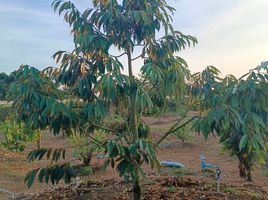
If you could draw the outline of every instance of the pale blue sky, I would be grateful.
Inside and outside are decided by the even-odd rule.
[[[268,0],[178,0],[174,1],[169,1],[177,10],[174,17],[174,25],[176,29],[197,37],[199,42],[197,46],[178,54],[188,61],[190,69],[194,72],[202,70],[206,65],[213,65],[219,68],[224,74],[231,73],[238,76],[246,72],[260,63],[261,61],[268,60],[268,19],[267,15],[268,5]],[[58,15],[51,10],[51,0],[0,0],[0,72],[10,72],[18,68],[21,64],[26,63],[41,68],[55,64],[51,57],[57,50],[71,50],[73,45],[68,26]],[[90,0],[72,0],[82,9],[90,6]]]

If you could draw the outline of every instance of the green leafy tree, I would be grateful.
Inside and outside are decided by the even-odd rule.
[[[10,98],[14,99],[13,106],[17,112],[17,120],[22,123],[28,128],[35,131],[40,132],[49,128],[54,135],[60,134],[62,132],[67,135],[72,132],[71,128],[75,129],[79,123],[77,113],[72,110],[67,101],[65,104],[63,97],[69,94],[63,95],[63,91],[59,90],[54,81],[44,72],[42,72],[35,68],[27,65],[22,65],[16,74],[15,82],[10,86]],[[38,168],[29,172],[25,177],[25,181],[27,181],[27,186],[29,187],[33,184],[35,176],[39,173],[38,180],[41,182],[45,181],[46,183],[50,182],[54,184],[58,183],[60,179],[64,179],[66,183],[70,182],[71,178],[75,176],[74,171],[68,162],[59,163],[60,160],[65,159],[65,149],[57,148],[58,149],[44,148],[39,148],[31,152],[30,152],[27,159],[31,162],[35,160],[40,160],[44,158],[51,159],[51,165],[43,168]]]
[[[5,121],[12,116],[13,116],[14,120],[16,118],[14,117],[15,109],[10,105],[0,105],[0,123],[4,122]]]
[[[69,116],[72,114],[66,106],[61,101],[63,97],[61,91],[57,89],[55,84],[47,77],[43,73],[36,69],[32,67],[26,65],[21,67],[16,74],[16,81],[11,85],[10,90],[9,98],[14,100],[13,106],[17,109],[18,113],[15,115],[19,121],[23,123],[29,128],[39,133],[37,145],[40,149],[41,141],[41,131],[51,126],[51,130],[56,134],[60,133],[61,128],[65,130],[65,127],[61,127],[61,123],[68,123],[73,124],[69,120]],[[66,130],[66,132],[70,132],[70,130]],[[75,115],[71,118],[74,119]]]
[[[74,133],[86,134],[104,147],[108,158],[105,162],[104,167],[110,165],[116,168],[120,176],[127,181],[131,180],[133,187],[133,199],[141,199],[140,175],[145,176],[141,166],[143,162],[150,164],[152,168],[160,166],[156,154],[156,145],[153,140],[150,129],[142,119],[142,114],[151,110],[156,106],[145,85],[150,84],[151,92],[158,93],[160,98],[164,100],[177,98],[188,73],[186,62],[181,58],[173,54],[197,42],[194,37],[180,33],[172,28],[172,15],[175,10],[163,0],[139,0],[135,1],[127,0],[120,1],[114,0],[94,0],[92,8],[80,12],[71,1],[54,0],[53,5],[54,10],[64,15],[64,19],[69,23],[74,38],[75,48],[72,52],[60,51],[53,56],[60,65],[58,69],[49,68],[41,72],[28,66],[21,67],[19,78],[12,90],[23,90],[24,92],[19,92],[14,104],[19,108],[19,119],[35,128],[44,129],[48,127],[55,133],[62,131],[70,134]],[[67,183],[73,175],[69,164],[56,164],[49,168],[35,170],[27,174],[26,180],[29,187],[33,182],[34,178],[37,173],[40,181],[45,177],[47,183],[50,177],[51,183],[56,183],[63,177]],[[56,83],[67,88],[68,94],[72,98],[61,98],[56,92],[57,88],[49,89],[52,83]],[[29,156],[29,160],[42,159],[45,154],[50,155],[52,150],[41,149],[32,152]],[[109,140],[99,141],[91,136],[95,129],[101,129],[110,135]],[[117,125],[110,127],[105,120],[110,112],[115,112],[120,119]],[[63,150],[54,150],[52,160],[58,160],[64,156]],[[135,67],[144,78],[146,82],[141,82],[133,73]],[[142,66],[133,65],[136,59],[142,59],[144,62]],[[114,49],[118,49],[118,55],[114,55]],[[124,68],[128,71],[128,75],[123,73]],[[171,131],[158,142],[162,141]],[[124,56],[126,64],[122,61]],[[47,77],[51,77],[50,81]]]
[[[8,75],[5,73],[0,73],[0,100],[7,100],[7,94],[9,87],[14,80],[15,75],[14,77],[15,72],[13,72],[9,75]]]
[[[268,117],[267,113],[268,99],[268,93],[267,89],[268,83],[268,67],[267,69],[268,62],[263,62],[263,63],[238,79],[231,75],[229,75],[222,79],[219,76],[219,72],[216,68],[211,66],[206,69],[202,73],[198,73],[193,76],[193,81],[191,84],[191,98],[198,101],[201,116],[196,125],[197,130],[202,132],[206,139],[210,133],[216,132],[219,136],[224,148],[228,150],[239,159],[239,168],[240,176],[245,177],[248,181],[252,181],[252,170],[254,163],[259,162],[263,163],[267,144],[267,121]]]
[[[101,152],[103,152],[103,149],[101,145],[97,142],[86,136],[86,135],[77,134],[75,135],[71,135],[69,140],[73,147],[73,153],[74,157],[77,157],[82,160],[84,165],[87,166],[89,166],[94,153],[95,154]],[[95,139],[99,141],[103,141],[105,139],[105,135],[104,134],[102,131],[95,131],[92,135]]]

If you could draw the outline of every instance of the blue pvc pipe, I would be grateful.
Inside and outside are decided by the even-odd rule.
[[[169,161],[162,161],[159,163],[163,166],[168,167],[183,168],[186,167],[182,164],[177,162]]]

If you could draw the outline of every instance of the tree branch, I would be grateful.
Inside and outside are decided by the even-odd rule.
[[[139,58],[144,56],[143,52],[142,54],[130,60],[133,61]]]
[[[132,62],[131,55],[131,51],[129,45],[127,48],[128,64],[129,77],[133,77],[132,67],[132,63],[131,60]]]
[[[147,45],[146,44],[142,50],[142,53],[140,55],[135,58],[131,59],[131,61],[133,61],[141,57],[144,58],[146,53],[146,49]]]
[[[190,119],[179,126],[177,128],[173,129],[176,125],[182,121],[183,120],[181,120],[171,127],[169,131],[166,133],[165,134],[157,143],[158,144],[160,144],[169,134],[173,133],[179,129],[185,126],[195,119],[197,118],[201,118],[198,116],[194,116],[190,118]]]
[[[101,129],[105,131],[117,133],[119,133],[118,130],[113,130],[106,127],[101,126],[92,122],[90,122],[93,126],[97,126],[96,127]]]
[[[118,58],[126,54],[126,52],[125,52],[121,54],[116,56],[114,55],[109,54],[111,57]]]

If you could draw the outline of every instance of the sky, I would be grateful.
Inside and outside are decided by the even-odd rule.
[[[191,71],[194,72],[202,71],[206,66],[211,65],[215,66],[220,69],[223,75],[229,74],[233,74],[238,77],[245,73],[256,66],[262,61],[268,60],[268,27],[267,18],[268,0],[174,0],[168,0],[169,3],[176,8],[174,19],[174,25],[175,29],[194,36],[198,38],[198,44],[195,46],[178,53],[178,55],[184,58],[187,62]],[[50,66],[55,66],[55,62],[51,57],[57,50],[71,50],[74,46],[68,25],[63,21],[63,17],[53,12],[51,8],[51,0],[0,0],[0,72],[4,72],[9,73],[17,69],[22,64],[28,64],[36,67],[40,69]],[[72,0],[81,10],[90,7],[91,0]],[[137,74],[138,68],[135,69]]]

